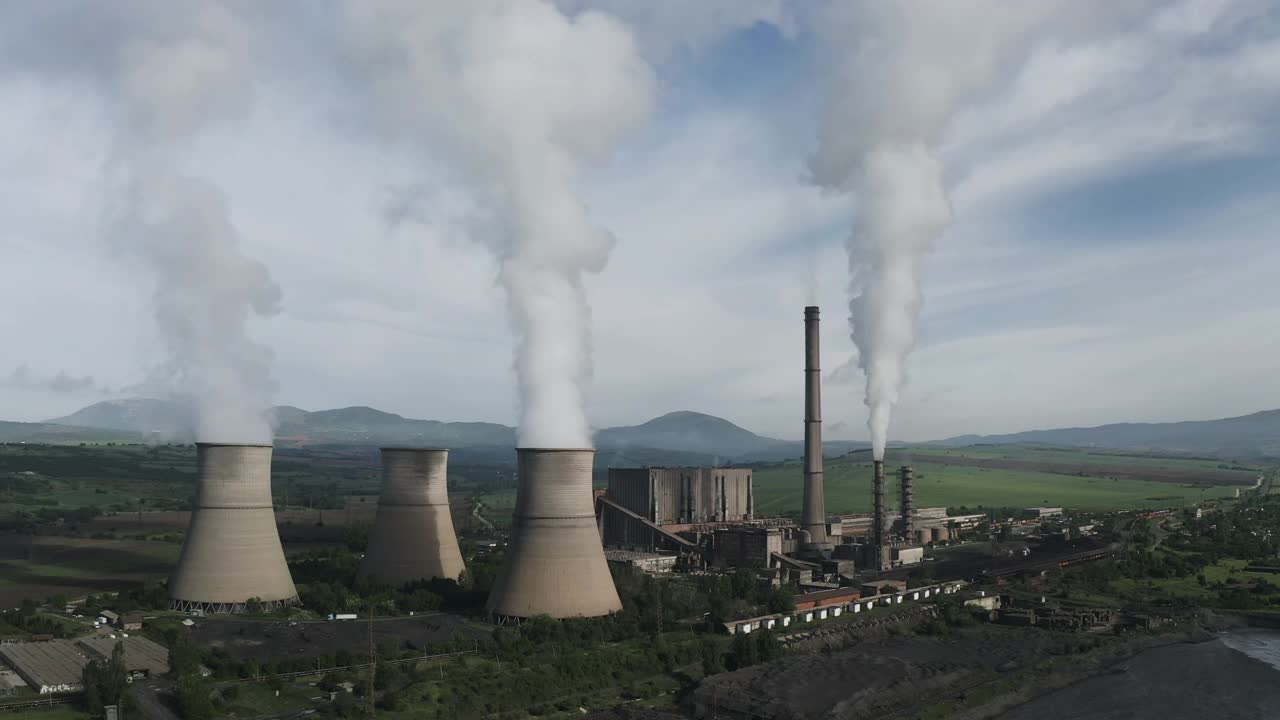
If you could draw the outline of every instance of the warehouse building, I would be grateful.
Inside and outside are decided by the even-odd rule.
[[[123,643],[125,650],[125,665],[131,679],[154,674],[164,674],[169,670],[167,649],[145,638],[139,637],[119,638],[100,637],[75,640],[57,640],[0,645],[0,660],[13,669],[29,687],[41,694],[82,691],[83,668],[90,662],[109,660],[116,645]]]

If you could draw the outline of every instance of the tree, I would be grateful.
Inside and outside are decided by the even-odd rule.
[[[724,659],[718,644],[713,636],[704,636],[700,646],[701,662],[704,675],[712,675],[724,671]]]
[[[782,585],[772,589],[769,594],[767,605],[769,612],[774,613],[784,613],[794,611],[794,593],[791,587],[787,585]]]
[[[207,680],[196,673],[178,677],[174,689],[174,695],[180,716],[186,720],[212,720],[214,709],[210,695],[210,688]]]
[[[85,688],[81,703],[90,714],[101,714],[105,705],[118,705],[122,703],[127,685],[127,670],[124,658],[124,643],[116,643],[111,656],[106,662],[92,661],[86,664],[82,672],[82,683]]]
[[[784,649],[781,642],[775,634],[769,630],[765,630],[756,635],[756,640],[757,658],[758,662],[768,662],[782,656]]]
[[[751,636],[746,634],[736,634],[729,653],[730,669],[741,669],[756,664],[759,660],[759,652],[757,644]]]

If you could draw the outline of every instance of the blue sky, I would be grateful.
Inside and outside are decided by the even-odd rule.
[[[1024,51],[983,91],[960,103],[937,142],[955,218],[924,265],[925,304],[892,437],[918,439],[1057,426],[1224,417],[1280,406],[1280,286],[1274,282],[1280,261],[1280,11],[1271,3],[1194,1],[1150,4],[1145,13],[1091,22],[1068,35],[1059,25],[1029,26]],[[597,6],[626,24],[658,79],[653,113],[579,182],[592,218],[618,238],[605,271],[588,279],[595,367],[587,415],[595,426],[631,424],[680,408],[718,414],[758,432],[795,439],[802,429],[802,306],[822,304],[828,434],[865,439],[861,378],[846,366],[854,352],[847,325],[847,263],[842,245],[857,211],[857,197],[820,191],[805,176],[824,102],[835,90],[810,5],[781,2],[595,3],[562,2],[566,14]],[[183,166],[223,188],[245,253],[265,263],[284,294],[282,313],[252,322],[251,333],[274,352],[275,402],[312,409],[365,404],[417,418],[513,422],[516,417],[510,330],[493,260],[466,222],[475,200],[441,148],[414,148],[342,102],[349,77],[341,63],[325,5],[283,5],[263,32],[314,32],[315,43],[280,43],[245,63],[253,104],[192,136],[182,149]],[[59,74],[29,56],[0,54],[0,300],[0,418],[39,421],[141,384],[163,355],[148,305],[151,278],[102,238],[103,168],[112,147],[112,110],[94,72]],[[58,67],[91,65],[94,49],[60,44],[53,35],[42,45]],[[0,20],[20,28],[24,9],[5,8]],[[411,208],[408,222],[387,223],[391,207]],[[94,383],[55,382],[59,373]]]

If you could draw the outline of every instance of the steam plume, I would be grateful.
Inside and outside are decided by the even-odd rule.
[[[933,150],[952,115],[965,99],[993,83],[1027,28],[1049,13],[1052,3],[957,2],[938,3],[903,0],[899,2],[853,2],[832,5],[818,24],[837,77],[820,129],[818,149],[809,162],[814,181],[823,187],[854,192],[858,201],[857,217],[846,244],[851,274],[850,321],[858,366],[865,374],[869,429],[876,459],[883,459],[892,412],[906,377],[906,362],[915,340],[915,327],[923,302],[920,282],[922,261],[953,218],[943,180],[943,169]]]
[[[455,159],[494,217],[487,243],[496,257],[516,340],[515,365],[520,396],[519,443],[527,447],[589,447],[590,431],[585,412],[585,392],[590,373],[589,309],[583,285],[584,274],[602,271],[614,241],[608,232],[594,225],[576,191],[584,165],[603,160],[621,135],[645,121],[652,105],[653,76],[626,28],[605,14],[589,11],[569,17],[549,3],[535,0],[484,0],[466,3],[371,2],[352,0],[347,6],[353,49],[371,64],[393,124],[457,152]]]
[[[270,352],[248,339],[246,325],[250,314],[269,315],[278,309],[280,294],[263,265],[243,255],[221,191],[211,184],[182,171],[182,153],[187,142],[212,122],[245,113],[251,95],[249,27],[221,3],[170,3],[124,0],[118,3],[61,3],[15,18],[18,27],[4,43],[26,69],[56,81],[90,86],[107,102],[114,125],[104,229],[117,251],[148,268],[154,276],[153,308],[167,357],[147,386],[162,387],[189,406],[198,440],[229,442],[270,442]],[[57,47],[77,47],[76,53],[58,53]]]

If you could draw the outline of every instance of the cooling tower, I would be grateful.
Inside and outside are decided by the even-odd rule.
[[[812,551],[831,550],[826,534],[826,519],[824,503],[822,442],[821,437],[821,386],[819,348],[819,307],[809,306],[804,310],[806,363],[805,368],[805,446],[804,455],[803,528],[808,534],[809,539],[805,549]]]
[[[361,578],[372,578],[398,587],[412,582],[436,577],[457,580],[465,568],[451,518],[447,492],[447,449],[382,448],[381,452],[383,485],[374,524],[370,532],[368,548],[357,574]]]
[[[900,511],[903,527],[903,536],[909,539],[913,538],[914,520],[913,469],[911,466],[901,466],[900,471]]]
[[[496,578],[487,606],[490,617],[500,623],[541,615],[559,618],[603,616],[621,610],[621,604],[608,568],[595,519],[592,489],[593,449],[540,449],[522,448],[517,450],[519,475],[516,507],[505,561]]]
[[[272,446],[197,443],[198,482],[194,508],[179,562],[169,582],[170,608],[181,610],[199,609],[208,612],[238,612],[244,610],[249,600],[256,599],[268,608],[296,602],[297,595],[282,549],[274,517],[270,484]]]

